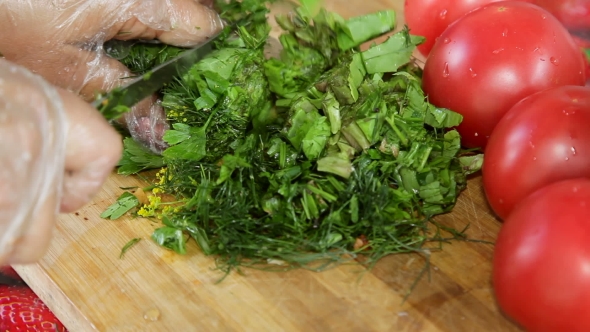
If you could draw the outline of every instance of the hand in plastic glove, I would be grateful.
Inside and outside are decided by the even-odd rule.
[[[223,28],[223,24],[218,16],[210,7],[212,0],[102,0],[1,0],[0,5],[0,52],[9,60],[21,65],[42,76],[51,83],[79,94],[87,101],[94,100],[96,95],[125,83],[123,78],[131,75],[130,71],[118,61],[106,55],[103,49],[104,42],[113,39],[127,40],[136,39],[157,39],[164,43],[180,46],[190,46],[199,44]],[[126,124],[133,137],[158,153],[165,145],[160,138],[167,127],[163,111],[154,98],[149,98],[135,107],[125,118]]]
[[[120,136],[104,119],[101,114],[73,93],[53,87],[38,76],[5,60],[0,59],[0,265],[32,262],[40,258],[47,248],[57,213],[74,211],[86,204],[100,188],[120,158],[122,149]]]

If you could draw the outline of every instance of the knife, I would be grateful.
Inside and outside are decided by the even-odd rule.
[[[93,102],[93,106],[99,110],[108,121],[113,120],[130,110],[131,107],[159,90],[167,83],[187,72],[193,65],[202,59],[212,51],[214,44],[221,36],[225,34],[226,29],[223,29],[203,43],[182,53],[178,56],[168,61],[157,66],[143,75],[132,78],[130,82],[112,90],[105,95],[98,98]]]

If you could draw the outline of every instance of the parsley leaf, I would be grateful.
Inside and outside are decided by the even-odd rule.
[[[115,220],[119,218],[132,209],[139,205],[139,201],[136,196],[128,192],[124,192],[117,200],[117,201],[107,208],[99,217],[106,219]]]

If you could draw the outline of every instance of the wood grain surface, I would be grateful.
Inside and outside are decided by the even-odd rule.
[[[407,300],[402,301],[424,267],[425,260],[421,255],[408,254],[386,257],[369,272],[358,265],[347,265],[319,273],[301,270],[280,273],[244,270],[242,274],[233,273],[220,283],[216,283],[222,274],[214,269],[214,258],[204,256],[192,241],[187,256],[181,256],[161,248],[150,240],[151,233],[158,225],[144,219],[123,218],[115,221],[100,219],[99,214],[124,191],[119,188],[142,185],[137,178],[112,175],[93,202],[77,213],[61,216],[49,252],[38,264],[14,267],[71,331],[348,331],[490,331],[507,332],[520,330],[500,314],[493,297],[490,280],[493,246],[488,244],[455,241],[431,253],[429,274],[420,280]],[[482,193],[480,177],[472,178],[453,212],[437,219],[440,223],[460,229],[470,224],[467,233],[471,239],[493,241],[501,225],[490,213]],[[394,9],[399,13],[400,27],[403,23],[403,0],[325,0],[326,7],[346,17],[368,13],[383,9]],[[139,237],[143,239],[120,259],[121,248],[131,239]]]

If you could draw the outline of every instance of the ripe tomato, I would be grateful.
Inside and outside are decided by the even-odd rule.
[[[586,69],[586,86],[590,86],[590,39],[585,39],[572,35],[572,37],[580,49],[582,53],[582,57],[584,58],[584,61]]]
[[[563,23],[565,27],[573,31],[590,31],[590,0],[536,0],[534,3],[546,9],[551,13],[559,20]]]
[[[578,178],[555,183],[543,188],[529,196],[518,205],[502,227],[497,239],[493,261],[493,282],[495,295],[500,306],[506,314],[521,324],[527,331],[542,332],[585,332],[590,331],[590,318],[587,314],[590,307],[590,218],[590,179]]]
[[[429,54],[436,40],[450,24],[465,14],[477,8],[489,3],[502,0],[405,0],[404,13],[406,22],[413,35],[417,35],[425,37],[426,41],[422,44],[418,46],[418,50],[425,56]],[[520,0],[527,2],[532,2],[535,0]]]
[[[450,25],[439,38],[426,61],[423,76],[423,87],[431,102],[437,106],[448,108],[463,115],[464,119],[458,129],[465,147],[485,147],[489,136],[498,121],[516,102],[536,92],[552,87],[566,85],[585,85],[584,61],[577,46],[568,32],[557,19],[540,7],[529,3],[510,1],[503,1],[489,4],[472,11]]]
[[[516,204],[536,190],[550,183],[566,179],[585,176],[590,177],[590,88],[577,86],[563,86],[539,92],[528,97],[519,102],[503,117],[494,130],[487,145],[482,169],[483,185],[489,204],[500,218],[506,219]]]

